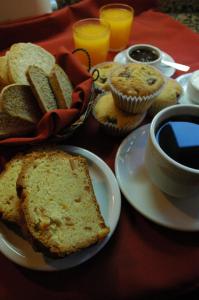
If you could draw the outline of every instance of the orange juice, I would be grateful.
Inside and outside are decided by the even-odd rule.
[[[110,32],[110,28],[109,24],[99,20],[100,19],[94,19],[90,18],[92,19],[87,19],[81,20],[75,23],[73,27],[73,37],[75,45],[75,48],[82,48],[86,49],[89,54],[91,60],[91,64],[94,65],[102,62],[106,60],[109,48]],[[84,53],[80,53],[79,56],[80,59],[83,64],[87,65],[87,58]]]
[[[119,51],[123,49],[127,46],[129,39],[131,31],[134,13],[134,12],[133,8],[127,5],[123,4],[110,4],[103,6],[100,10],[100,19],[106,21],[110,24],[111,30],[110,45],[110,49],[113,51]]]

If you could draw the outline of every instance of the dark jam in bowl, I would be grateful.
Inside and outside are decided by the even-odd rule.
[[[156,132],[156,138],[160,146],[164,152],[174,160],[181,164],[191,168],[198,169],[199,171],[199,117],[193,116],[183,115],[181,116],[175,117],[165,120],[159,127]]]
[[[159,55],[155,49],[148,48],[142,47],[138,48],[137,48],[130,50],[129,55],[132,59],[141,62],[152,62],[158,59],[159,57]]]

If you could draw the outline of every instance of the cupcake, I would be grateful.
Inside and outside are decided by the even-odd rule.
[[[111,61],[107,61],[107,62],[102,63],[95,66],[91,69],[92,74],[93,72],[93,77],[95,81],[95,86],[97,91],[99,92],[103,92],[108,91],[110,90],[109,81],[108,83],[108,78],[112,70],[116,67],[120,65],[119,63]],[[94,70],[97,70],[99,74],[99,76],[97,77],[98,73]],[[96,76],[97,78],[96,80],[95,80]]]
[[[98,96],[95,101],[93,108],[93,115],[98,122],[100,123],[101,127],[107,131],[109,133],[116,136],[120,136],[125,135],[131,131],[139,125],[143,120],[146,114],[145,113],[137,114],[133,114],[125,112],[121,110],[116,106],[111,92],[106,92],[99,95]]]
[[[116,105],[121,109],[127,112],[134,113],[141,113],[146,112],[153,102],[153,100],[160,92],[165,82],[165,79],[161,72],[155,68],[149,65],[141,64],[136,64],[131,63],[119,66],[112,71],[109,78],[109,82],[112,94]]]
[[[164,108],[172,105],[177,104],[178,100],[182,94],[182,88],[181,86],[176,80],[172,79],[168,79],[160,93],[154,100],[148,111],[151,116],[153,116],[158,113],[158,112]]]

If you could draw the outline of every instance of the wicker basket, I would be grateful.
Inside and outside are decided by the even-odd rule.
[[[55,142],[63,141],[70,137],[71,136],[84,124],[90,113],[92,109],[93,104],[95,97],[95,91],[94,86],[93,84],[90,97],[87,108],[86,108],[85,112],[81,115],[79,119],[69,126],[63,129],[57,134],[56,135],[49,138],[50,141]]]
[[[63,129],[57,134],[56,135],[49,138],[50,141],[55,142],[63,141],[70,137],[71,136],[84,124],[90,113],[92,109],[93,103],[96,95],[95,90],[95,84],[93,81],[93,84],[91,90],[90,99],[89,97],[88,105],[85,111],[80,117],[79,119],[69,126]],[[83,51],[87,57],[88,61],[88,70],[90,73],[91,67],[91,60],[89,54],[86,49],[80,48],[76,48],[72,53],[78,52],[79,51]],[[95,81],[98,77],[99,75],[100,74],[96,75],[94,81]],[[92,73],[92,74],[97,71],[95,70],[93,70]]]

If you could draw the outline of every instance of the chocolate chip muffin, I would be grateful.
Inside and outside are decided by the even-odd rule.
[[[134,113],[138,113],[142,112],[147,111],[152,104],[154,98],[161,90],[163,86],[165,81],[164,77],[160,71],[153,67],[148,65],[142,64],[136,64],[131,63],[124,65],[122,65],[114,69],[110,75],[109,82],[110,86],[116,105],[121,109],[128,112]]]
[[[107,92],[99,95],[98,96],[95,101],[93,108],[93,115],[95,118],[100,124],[102,128],[112,135],[122,136],[128,133],[141,124],[146,114],[147,113],[134,114],[125,112],[121,110],[115,105],[112,94],[111,92]]]
[[[168,79],[163,88],[157,97],[156,96],[148,112],[152,117],[164,108],[172,105],[177,104],[178,101],[183,92],[181,85],[174,79],[170,78],[171,79]]]
[[[104,92],[110,90],[109,82],[108,79],[110,74],[113,70],[116,67],[120,65],[119,63],[111,61],[106,61],[108,62],[101,63],[93,67],[91,71],[97,70],[99,73],[99,75],[96,81],[95,82],[95,86],[97,91],[100,92]],[[95,78],[96,73],[93,74],[94,80]]]

